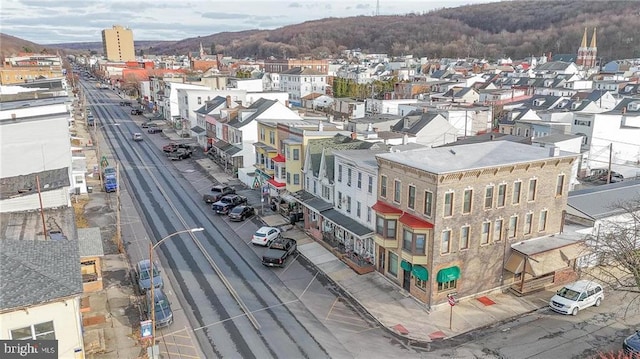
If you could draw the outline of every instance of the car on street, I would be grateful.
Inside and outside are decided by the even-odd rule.
[[[604,292],[602,286],[596,282],[588,280],[580,280],[566,285],[558,291],[551,299],[549,303],[550,308],[555,311],[564,314],[577,315],[579,311],[592,306],[600,306],[604,298]]]
[[[143,114],[143,110],[141,109],[137,109],[135,108],[131,110],[131,115],[141,115]]]
[[[230,194],[225,196],[224,196],[218,201],[212,204],[212,209],[218,214],[228,214],[231,210],[237,206],[247,204],[247,197],[235,194]]]
[[[139,261],[136,265],[135,272],[137,282],[140,292],[144,293],[151,288],[151,283],[153,282],[155,288],[163,288],[163,280],[158,269],[156,265],[153,266],[153,275],[150,274],[151,265],[149,259]]]
[[[203,200],[207,203],[214,203],[218,201],[223,197],[227,195],[236,193],[235,189],[229,186],[223,185],[216,185],[211,188],[211,192],[203,195]]]
[[[147,131],[149,134],[153,134],[157,133],[162,132],[162,131],[163,130],[158,127],[151,127],[150,129],[149,127]]]
[[[169,326],[173,321],[173,314],[170,303],[166,295],[162,289],[156,289],[153,294],[155,301],[153,310],[155,311],[155,317],[154,315],[155,325],[156,329],[157,329]],[[149,290],[146,294],[146,312],[150,320],[151,318],[152,304],[151,293]]]
[[[142,135],[141,133],[134,133],[132,139],[135,141],[141,141],[143,140]]]
[[[235,207],[229,212],[228,216],[230,221],[242,221],[255,215],[255,210],[253,207],[246,205],[240,205]]]
[[[271,242],[267,250],[262,257],[262,264],[266,266],[271,266],[284,267],[287,258],[292,254],[296,252],[297,248],[297,244],[294,239],[282,237],[278,237]]]
[[[263,226],[256,231],[252,237],[251,242],[252,244],[266,246],[270,245],[272,241],[279,237],[281,231],[277,228],[273,227]]]
[[[626,338],[623,342],[623,350],[625,354],[629,355],[633,359],[640,358],[640,331],[636,331],[635,333]]]

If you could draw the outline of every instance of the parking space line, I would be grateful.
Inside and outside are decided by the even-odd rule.
[[[364,326],[356,324],[354,324],[351,322],[329,318],[327,321],[329,321],[344,324],[359,328],[369,328],[368,326]],[[346,329],[341,327],[340,329],[345,330],[347,330],[351,332],[357,332],[359,331]]]
[[[339,302],[340,298],[341,297],[336,297],[336,298],[332,304],[325,318],[325,321],[329,319],[329,317],[331,314],[335,305]]]
[[[299,254],[298,254],[292,259],[294,260],[289,260],[289,264],[280,272],[280,275],[283,275],[292,264],[296,261],[299,256]]]
[[[316,272],[311,280],[303,291],[299,297],[299,299],[301,299],[309,288],[318,275],[318,272]]]
[[[199,356],[197,356],[189,355],[177,352],[161,351],[160,350],[160,354],[166,354],[170,357],[172,356],[176,356],[180,358],[186,357],[187,358],[197,358],[199,359]]]

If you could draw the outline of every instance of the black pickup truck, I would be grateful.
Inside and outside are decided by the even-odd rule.
[[[235,207],[239,205],[246,204],[247,202],[247,197],[235,194],[231,194],[223,197],[217,202],[213,203],[212,208],[217,214],[227,214]]]
[[[226,195],[232,194],[236,193],[235,189],[229,186],[221,185],[216,185],[211,188],[211,193],[205,194],[203,196],[203,200],[207,203],[214,203],[218,201]]]
[[[269,247],[262,257],[262,264],[266,266],[274,266],[283,267],[288,256],[296,252],[297,248],[297,244],[295,240],[290,238],[283,237],[279,237],[272,241]]]

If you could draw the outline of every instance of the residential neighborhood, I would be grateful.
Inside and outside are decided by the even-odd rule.
[[[527,358],[558,357],[561,348],[571,357],[592,357],[601,352],[640,356],[640,339],[632,343],[640,328],[638,296],[640,245],[636,228],[640,204],[640,58],[601,60],[599,28],[586,27],[573,53],[497,59],[394,56],[351,49],[322,58],[237,58],[200,47],[178,55],[146,55],[134,50],[134,29],[118,25],[102,30],[103,56],[79,51],[53,54],[23,52],[4,57],[0,71],[0,184],[0,340],[56,340],[59,358],[368,357],[518,357],[518,352],[499,345],[498,329],[518,344],[520,323],[537,320],[548,333],[575,330],[580,317],[598,324],[582,343],[559,337],[545,348],[525,348]],[[563,315],[554,298],[577,283],[588,283]],[[286,255],[263,267],[261,259],[272,243],[288,242]],[[214,200],[231,203],[223,212],[207,199],[217,188],[225,188]],[[234,224],[226,214],[238,207]],[[488,345],[477,347],[483,335]]]

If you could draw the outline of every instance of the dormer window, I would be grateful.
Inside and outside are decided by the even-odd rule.
[[[633,101],[635,102],[630,102],[627,106],[627,110],[630,111],[640,111],[640,101]]]

